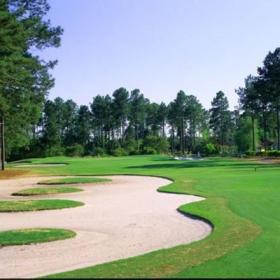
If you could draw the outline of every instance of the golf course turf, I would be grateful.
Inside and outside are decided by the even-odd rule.
[[[62,193],[67,193],[83,191],[82,189],[70,187],[43,187],[41,188],[30,188],[19,191],[12,194],[14,196],[25,196],[42,195],[46,195]]]
[[[71,200],[53,199],[49,199],[47,200],[29,200],[7,201],[0,201],[0,212],[13,212],[30,211],[51,210],[59,209],[76,207],[84,205],[82,202],[75,201]]]
[[[67,165],[55,168],[41,169],[35,168],[45,175],[93,175],[130,174],[160,176],[168,176],[175,182],[160,189],[160,191],[200,195],[207,198],[203,201],[181,206],[179,210],[185,213],[204,218],[212,223],[214,227],[213,233],[205,239],[188,245],[181,245],[174,248],[161,250],[136,257],[68,272],[56,274],[49,277],[150,277],[231,277],[280,277],[279,263],[280,255],[280,220],[279,216],[280,208],[279,176],[280,166],[273,164],[267,164],[241,159],[212,158],[201,161],[177,161],[165,156],[130,156],[132,157],[109,158],[69,158],[63,157],[40,159],[33,160],[34,163],[61,162],[67,162]]]
[[[56,179],[44,180],[37,183],[40,185],[56,185],[73,184],[91,184],[93,183],[108,182],[112,180],[101,178],[96,178],[78,177],[76,178],[66,178]]]
[[[0,246],[1,246],[24,245],[38,243],[48,242],[57,240],[61,240],[74,237],[76,235],[75,232],[68,230],[52,228],[33,228],[31,229],[24,229],[4,231],[0,232]]]

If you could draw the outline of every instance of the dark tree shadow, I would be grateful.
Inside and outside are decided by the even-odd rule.
[[[210,160],[204,159],[206,160],[192,161],[185,161],[183,162],[172,159],[168,159],[170,160],[166,160],[160,161],[164,163],[153,164],[151,164],[132,166],[128,166],[125,168],[132,169],[154,169],[187,168],[206,168],[221,167],[231,169],[249,169],[247,168],[253,169],[257,171],[258,169],[279,168],[280,164],[265,164],[253,162],[241,162],[229,160],[223,161],[225,160]],[[161,160],[156,160],[159,161]]]

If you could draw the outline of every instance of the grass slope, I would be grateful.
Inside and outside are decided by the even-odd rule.
[[[53,275],[50,277],[93,277],[211,277],[280,277],[279,263],[280,255],[280,219],[279,215],[280,209],[279,174],[279,165],[263,164],[246,160],[226,159],[212,159],[196,162],[175,161],[163,156],[135,156],[131,157],[97,159],[89,158],[69,158],[61,157],[32,160],[36,162],[68,162],[67,166],[56,168],[40,169],[40,173],[52,175],[96,175],[119,174],[135,174],[161,176],[169,176],[175,183],[160,189],[161,191],[200,195],[208,198],[201,202],[186,205],[179,207],[182,212],[202,217],[210,221],[215,227],[213,233],[204,240],[187,245],[183,245],[150,253],[145,255],[96,266]]]
[[[83,191],[83,190],[79,188],[67,187],[45,187],[41,188],[32,188],[26,189],[16,192],[11,195],[16,196],[25,196],[42,195],[48,195],[52,194],[65,193],[78,192]]]
[[[81,202],[69,200],[49,199],[51,200],[32,200],[10,201],[0,201],[0,212],[12,212],[31,211],[48,210],[59,209],[76,207],[85,205]]]
[[[111,181],[111,180],[103,178],[92,178],[82,177],[78,177],[76,178],[68,178],[54,179],[46,180],[38,182],[38,184],[43,185],[58,185],[63,184],[81,184],[92,183],[107,182]]]
[[[77,234],[74,232],[69,230],[50,228],[32,228],[30,229],[11,230],[0,232],[0,246],[1,246],[24,245],[38,243],[48,242],[57,240],[61,240],[74,237]]]

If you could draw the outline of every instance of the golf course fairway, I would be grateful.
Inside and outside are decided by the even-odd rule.
[[[280,242],[279,238],[280,230],[280,220],[279,216],[280,208],[279,176],[280,166],[276,164],[263,164],[257,161],[252,161],[241,159],[212,158],[201,161],[176,161],[166,156],[129,156],[131,157],[107,158],[69,158],[63,157],[40,159],[33,160],[34,163],[67,162],[67,165],[58,167],[36,168],[36,172],[46,175],[99,175],[126,174],[147,175],[168,177],[175,182],[170,185],[163,187],[159,191],[199,195],[206,198],[206,200],[181,206],[180,211],[194,216],[198,216],[211,222],[214,227],[213,233],[203,240],[186,245],[177,246],[173,248],[156,251],[145,255],[58,274],[50,277],[170,277],[174,276],[181,277],[276,277],[280,277]]]

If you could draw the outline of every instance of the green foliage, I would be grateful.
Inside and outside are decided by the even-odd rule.
[[[123,142],[123,146],[125,150],[126,150],[129,155],[137,154],[138,148],[138,142],[133,138],[131,137],[127,139]]]
[[[219,91],[214,98],[211,104],[212,106],[210,110],[210,128],[212,129],[217,142],[221,146],[230,144],[229,140],[230,134],[230,129],[233,125],[231,119],[231,114],[230,114],[228,101],[225,95],[222,91]]]
[[[100,147],[95,147],[92,152],[92,155],[95,156],[105,156],[106,154],[106,153],[105,149],[104,149]]]
[[[253,155],[265,157],[279,157],[280,155],[280,151],[276,150],[270,150],[266,151],[260,151],[253,154],[247,153],[245,154],[249,155]]]
[[[50,145],[45,151],[45,156],[60,156],[65,155],[65,148],[59,145]]]
[[[65,155],[75,157],[83,156],[84,154],[84,146],[83,146],[79,144],[74,144],[76,145],[66,147],[65,151]]]
[[[45,18],[49,9],[48,3],[44,0],[35,0],[30,4],[26,4],[20,0],[8,0],[0,2],[0,27],[1,25],[0,37],[0,114],[4,116],[6,124],[6,151],[9,156],[14,149],[18,149],[28,146],[35,126],[39,122],[46,95],[55,82],[48,71],[55,66],[56,61],[45,61],[40,59],[37,54],[33,54],[34,50],[40,50],[49,47],[58,47],[60,44],[60,37],[63,30],[59,27],[52,27]]]
[[[216,154],[217,150],[217,149],[213,143],[207,143],[205,146],[205,151],[206,155],[212,155]]]
[[[143,152],[146,154],[161,154],[168,153],[169,149],[169,143],[166,138],[162,137],[154,136],[150,135],[145,137],[142,144],[143,146]]]
[[[112,151],[112,155],[115,156],[127,156],[128,154],[127,150],[123,148],[119,147],[117,148]]]
[[[238,121],[237,128],[235,134],[235,142],[237,146],[238,150],[238,151],[243,153],[251,150],[252,151],[253,150],[252,141],[252,127],[251,118],[244,116],[246,117],[241,117]],[[257,138],[257,134],[256,133],[257,129],[255,126],[255,139]],[[256,144],[256,139],[255,142]]]

